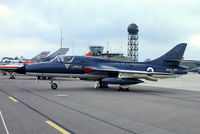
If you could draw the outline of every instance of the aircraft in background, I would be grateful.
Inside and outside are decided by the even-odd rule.
[[[151,61],[141,62],[131,62],[119,61],[107,59],[99,58],[84,56],[59,56],[49,62],[40,63],[28,65],[22,67],[15,70],[15,72],[32,76],[45,76],[51,78],[50,84],[52,89],[57,89],[58,85],[53,81],[55,77],[68,77],[79,78],[82,80],[91,80],[96,81],[95,86],[97,88],[104,88],[108,87],[108,84],[119,84],[120,90],[128,90],[130,84],[136,84],[144,82],[143,79],[152,81],[156,81],[160,78],[167,78],[176,77],[183,74],[187,74],[188,68],[179,65],[182,59],[187,45],[186,43],[181,43],[162,56],[156,59]]]
[[[49,55],[50,52],[48,51],[44,51],[39,54],[28,61],[37,62],[42,62],[49,61],[55,58],[56,56],[61,55],[65,55],[69,50],[69,48],[61,48],[59,49],[53,53]]]
[[[23,66],[24,66],[24,63],[21,61],[16,61],[18,62],[14,61],[16,62],[11,61],[9,62],[2,62],[0,65],[0,70],[4,76],[5,75],[8,73],[10,73],[10,79],[15,79],[15,75],[13,74],[13,70],[14,70]]]
[[[44,51],[42,52],[36,56],[35,56],[31,59],[30,60],[30,61],[14,60],[2,60],[1,64],[0,65],[0,70],[2,71],[3,75],[7,75],[5,74],[10,73],[10,79],[15,79],[15,75],[13,74],[13,70],[14,70],[27,64],[31,64],[35,63],[43,58],[47,57],[50,52],[48,51]]]
[[[40,60],[45,58],[49,55],[50,51],[42,51],[41,53],[35,56],[31,59],[30,60],[30,61],[39,62]]]
[[[13,74],[13,70],[14,70],[28,64],[33,64],[43,61],[49,61],[56,57],[56,56],[60,55],[64,55],[68,52],[69,48],[61,48],[59,49],[55,52],[48,56],[48,54],[51,52],[47,51],[44,51],[39,54],[36,56],[35,56],[31,59],[27,61],[19,61],[15,62],[17,61],[13,62],[13,61],[8,62],[4,62],[0,64],[0,70],[3,71],[4,75],[6,71],[7,72],[10,73],[10,79],[15,79],[15,75]],[[38,78],[40,78],[39,76]]]
[[[200,67],[195,67],[197,68],[193,68],[188,71],[198,73],[200,74]]]
[[[45,61],[49,61],[53,59],[57,56],[61,55],[65,55],[69,50],[69,48],[61,48],[59,49],[55,52],[44,58],[40,58],[42,59],[40,61],[44,62]]]

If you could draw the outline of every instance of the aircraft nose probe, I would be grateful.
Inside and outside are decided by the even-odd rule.
[[[15,70],[13,71],[20,74],[26,74],[26,70],[24,65],[23,67],[18,68]]]

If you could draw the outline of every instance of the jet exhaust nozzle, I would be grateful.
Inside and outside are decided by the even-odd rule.
[[[18,68],[13,71],[17,73],[20,74],[26,74],[26,70],[24,65],[23,67]]]

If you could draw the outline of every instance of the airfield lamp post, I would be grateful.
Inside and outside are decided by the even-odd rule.
[[[133,23],[129,25],[127,29],[128,33],[128,56],[132,58],[133,61],[137,62],[138,60],[138,34],[139,30],[137,25]]]

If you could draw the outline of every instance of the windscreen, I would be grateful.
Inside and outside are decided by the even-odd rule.
[[[64,63],[72,63],[72,62],[74,58],[74,56],[60,56],[61,61]]]
[[[61,62],[61,61],[60,57],[56,57],[49,62]]]

